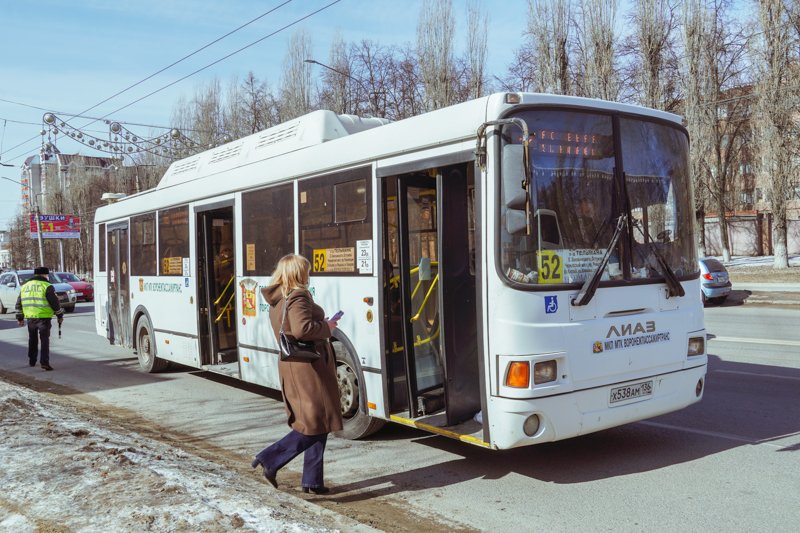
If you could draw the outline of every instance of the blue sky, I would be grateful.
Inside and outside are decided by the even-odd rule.
[[[16,168],[0,167],[0,175],[18,180],[23,159],[38,151],[43,110],[77,114],[285,1],[281,0],[24,0],[0,0],[0,144],[0,162],[14,164]],[[421,0],[342,0],[330,8],[194,76],[111,116],[113,120],[168,126],[173,105],[182,96],[190,96],[198,85],[217,76],[224,84],[234,76],[244,77],[248,71],[277,88],[288,39],[296,29],[304,28],[312,38],[315,58],[325,63],[330,42],[338,32],[348,43],[368,39],[384,45],[414,43]],[[87,113],[92,116],[103,116],[326,5],[333,0],[296,0],[130,91]],[[524,0],[483,0],[484,10],[489,11],[489,73],[502,75],[523,33],[528,3]],[[20,202],[19,186],[0,179],[0,227],[4,228],[18,211]],[[454,0],[457,46],[464,46],[466,17],[465,0]],[[86,146],[60,137],[58,147],[64,153],[93,154]],[[107,131],[101,122],[88,127],[96,132]],[[33,137],[37,138],[17,148],[11,148]],[[149,130],[142,127],[141,134],[148,136]]]

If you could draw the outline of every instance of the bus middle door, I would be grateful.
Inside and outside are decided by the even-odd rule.
[[[108,273],[107,281],[108,293],[108,300],[107,337],[110,343],[129,347],[133,346],[130,319],[129,248],[129,230],[128,223],[108,227],[107,233]]]

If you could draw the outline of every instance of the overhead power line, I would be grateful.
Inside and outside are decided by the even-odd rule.
[[[334,1],[276,30],[265,36],[226,55],[221,58],[182,77],[117,109],[106,114],[103,118],[120,111],[170,87],[231,57],[271,37],[311,17],[323,11],[340,2],[342,0],[334,0]]]
[[[207,48],[251,24],[270,14],[294,0],[286,0],[273,8],[252,19],[227,33],[199,48],[137,82],[131,85],[96,104],[76,114],[64,113],[57,113],[74,117],[80,117],[85,113],[122,94],[180,63]],[[0,157],[6,153],[39,138],[38,134],[0,153]],[[0,99],[1,101],[45,111],[53,111],[39,107],[19,102],[4,99]],[[112,113],[108,113],[101,118],[92,118],[92,121],[81,127],[85,127],[97,121],[107,117]],[[148,126],[150,125],[133,124],[132,125]],[[150,126],[153,127],[161,127],[159,126]]]
[[[139,81],[112,95],[98,103],[86,109],[78,114],[80,115],[98,107],[104,103],[151,79],[157,75],[167,70],[202,51],[207,48],[242,29],[291,2],[293,0],[287,0],[282,3],[245,23],[179,59],[155,72]],[[81,127],[85,127],[98,120],[103,120],[102,119],[95,119]],[[103,118],[107,117],[110,113],[104,116]]]

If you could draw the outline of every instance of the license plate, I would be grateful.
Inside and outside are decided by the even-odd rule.
[[[653,391],[653,380],[611,389],[610,394],[610,403],[616,403],[637,398],[641,398],[651,396]]]

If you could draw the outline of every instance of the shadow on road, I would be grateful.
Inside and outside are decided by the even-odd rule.
[[[704,305],[704,307],[731,307],[740,306],[746,303],[747,299],[751,297],[752,292],[748,290],[732,290],[723,303],[717,304],[707,301]]]
[[[420,436],[413,442],[460,456],[450,461],[356,481],[335,486],[339,495],[329,498],[339,503],[354,502],[402,492],[442,487],[478,478],[497,479],[514,474],[560,484],[582,483],[668,468],[677,464],[693,461],[737,447],[763,444],[800,434],[800,369],[724,361],[711,355],[705,395],[702,401],[683,410],[649,420],[557,442],[503,451],[492,451],[466,445],[457,441],[438,436]],[[776,452],[800,451],[800,443],[775,448]],[[419,435],[419,431],[406,428],[396,438]],[[383,429],[371,440],[382,440]]]

